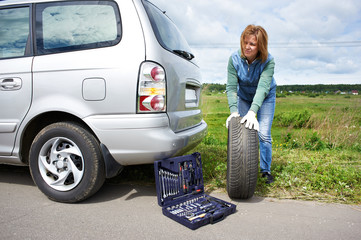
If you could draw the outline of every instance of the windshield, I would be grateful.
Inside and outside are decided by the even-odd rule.
[[[194,57],[191,53],[191,50],[187,42],[181,33],[173,22],[169,19],[167,15],[151,3],[147,1],[143,1],[146,10],[150,20],[154,32],[158,40],[162,47],[168,50],[179,54],[180,50],[183,54],[182,56],[190,60],[192,58],[188,58],[184,52],[188,53]]]

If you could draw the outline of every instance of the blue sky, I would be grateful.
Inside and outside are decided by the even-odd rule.
[[[278,85],[303,84],[361,84],[361,0],[345,0],[341,1],[331,0],[276,0],[272,1],[260,0],[249,1],[237,0],[150,0],[156,5],[167,12],[168,16],[174,21],[184,35],[191,47],[201,68],[204,83],[226,83],[227,74],[226,69],[229,56],[239,48],[239,38],[244,28],[249,24],[262,25],[269,34],[269,51],[274,57],[276,62],[275,77]]]

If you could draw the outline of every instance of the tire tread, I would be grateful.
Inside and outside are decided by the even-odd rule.
[[[229,125],[228,134],[227,157],[227,189],[228,195],[232,198],[247,199],[253,196],[257,184],[258,168],[259,157],[258,148],[258,136],[257,131],[245,128],[244,124],[240,124],[241,117],[232,118]]]

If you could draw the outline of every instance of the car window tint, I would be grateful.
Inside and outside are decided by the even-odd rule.
[[[143,1],[144,5],[150,20],[154,32],[160,44],[166,49],[171,51],[176,50],[182,50],[190,52],[190,48],[187,42],[184,37],[173,22],[169,19],[165,13],[160,10],[151,3],[147,1]]]
[[[66,2],[56,3],[38,4],[36,16],[37,22],[37,47],[38,53],[50,53],[66,51],[70,51],[90,48],[103,47],[114,45],[118,43],[120,39],[120,17],[115,2],[105,1],[79,1],[77,2]]]
[[[29,7],[20,7],[18,8],[4,9],[0,9],[0,58],[5,58],[18,57],[25,56],[26,51],[26,47],[29,35]]]

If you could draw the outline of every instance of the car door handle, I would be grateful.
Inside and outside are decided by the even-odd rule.
[[[21,78],[3,78],[5,79],[0,79],[0,89],[3,90],[16,90],[20,89],[22,85],[22,81]]]

